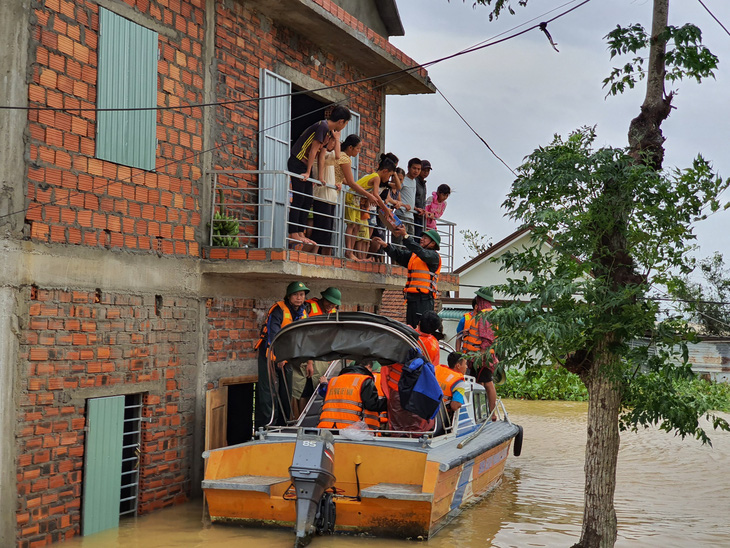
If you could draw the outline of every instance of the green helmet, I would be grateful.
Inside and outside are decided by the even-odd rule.
[[[435,246],[435,250],[439,250],[440,246],[441,238],[438,232],[434,229],[430,229],[423,232],[422,231],[422,236],[424,235],[429,237],[436,245]]]
[[[490,286],[484,286],[476,291],[475,294],[480,297],[490,302],[495,302],[493,294]]]
[[[305,294],[309,293],[309,289],[303,282],[299,281],[295,281],[290,283],[287,287],[286,292],[286,297],[290,296],[290,295],[299,291],[305,291]]]
[[[333,304],[337,306],[341,306],[341,294],[340,290],[334,287],[330,287],[321,292],[321,297],[325,299]]]

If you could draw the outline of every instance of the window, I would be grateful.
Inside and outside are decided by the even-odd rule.
[[[158,37],[156,33],[101,7],[100,20],[97,95],[97,108],[141,108],[156,107],[157,97],[157,75]],[[155,170],[156,146],[156,110],[126,111],[103,111],[97,113],[96,138],[96,154],[98,158],[133,167],[149,170]]]
[[[352,117],[341,133],[342,139],[343,141],[349,134],[354,134],[360,136],[360,115],[357,113],[351,110]],[[359,155],[352,159],[352,168],[353,176],[355,180],[359,179]]]

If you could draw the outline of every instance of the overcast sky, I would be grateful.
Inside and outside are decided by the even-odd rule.
[[[555,52],[539,29],[480,51],[434,65],[427,70],[434,83],[490,145],[514,170],[535,147],[548,144],[555,133],[567,136],[569,132],[584,125],[597,126],[597,145],[626,146],[629,122],[637,115],[646,91],[643,83],[622,96],[605,98],[602,82],[613,66],[623,66],[623,59],[611,61],[603,37],[618,24],[641,23],[650,28],[652,0],[594,0],[547,26],[560,52]],[[429,194],[439,183],[448,183],[453,190],[444,218],[458,222],[458,229],[474,229],[497,242],[517,229],[501,208],[514,176],[478,140],[438,94],[411,96],[389,96],[387,100],[386,149],[398,154],[403,165],[413,156],[429,159],[435,168],[428,180]],[[671,0],[670,5],[670,24],[680,26],[691,21],[703,30],[703,43],[721,59],[716,80],[709,80],[700,85],[690,80],[666,88],[678,91],[673,103],[676,109],[662,127],[667,140],[664,166],[686,167],[699,152],[710,161],[722,176],[730,176],[730,38],[696,0]],[[398,0],[398,7],[407,35],[390,39],[396,46],[420,63],[454,53],[537,17],[530,25],[550,18],[568,8],[545,14],[568,0],[533,0],[513,16],[506,14],[490,24],[487,7],[472,7],[473,0]],[[730,264],[730,210],[718,213],[696,226],[700,258],[721,250]],[[726,27],[730,29],[730,0],[702,0]],[[458,244],[456,266],[464,263],[466,250]],[[730,201],[730,191],[722,197]]]

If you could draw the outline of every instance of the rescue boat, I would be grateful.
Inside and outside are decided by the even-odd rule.
[[[493,410],[488,410],[485,389],[469,376],[465,378],[465,403],[450,421],[442,404],[432,430],[413,437],[398,437],[404,433],[387,431],[359,431],[356,437],[346,430],[334,431],[317,428],[323,400],[316,390],[298,419],[283,427],[269,426],[258,430],[253,441],[204,452],[205,472],[202,486],[210,519],[215,523],[289,527],[295,531],[295,545],[306,545],[315,534],[350,533],[425,540],[435,534],[467,505],[482,497],[499,484],[511,445],[516,457],[521,452],[522,428],[511,422],[501,399]],[[364,313],[340,313],[334,316],[310,318],[292,323],[280,331],[270,346],[277,359],[295,363],[311,359],[331,361],[327,376],[333,378],[348,361],[376,360],[382,364],[405,363],[421,349],[417,332],[404,324],[376,315]]]

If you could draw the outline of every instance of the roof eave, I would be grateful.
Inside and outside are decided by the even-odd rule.
[[[328,52],[337,44],[337,58],[353,66],[366,77],[383,76],[376,81],[383,86],[387,95],[399,95],[435,93],[436,89],[432,83],[426,70],[418,67],[417,63],[391,44],[387,40],[334,4],[328,4],[331,9],[326,9],[313,0],[268,0],[264,2],[256,2],[256,9],[273,20],[296,31]]]

